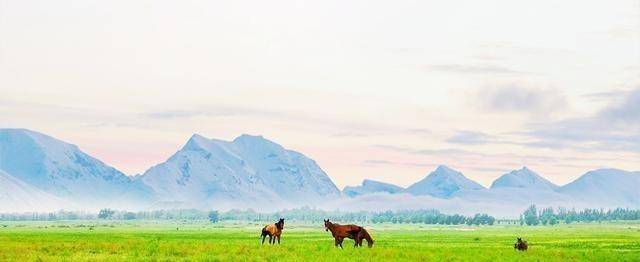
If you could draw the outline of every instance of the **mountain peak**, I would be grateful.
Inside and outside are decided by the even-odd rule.
[[[554,191],[558,186],[547,180],[531,170],[526,167],[524,167],[518,170],[514,170],[508,173],[503,175],[497,179],[492,183],[491,188],[523,188],[543,190],[547,190]]]
[[[347,196],[354,197],[360,195],[374,193],[385,192],[391,194],[401,192],[403,188],[392,184],[376,181],[375,180],[365,179],[360,186],[349,186],[345,187],[343,191]]]
[[[244,133],[233,140],[266,140],[262,135],[252,135]]]
[[[459,172],[445,165],[440,165],[436,168],[435,172],[440,173],[459,173]]]
[[[209,140],[209,138],[207,138],[199,134],[195,133],[190,137],[190,140]]]
[[[416,195],[431,195],[436,197],[445,198],[451,197],[456,192],[462,190],[477,190],[484,189],[484,187],[477,183],[467,178],[461,173],[444,165],[440,165],[425,178],[406,189],[407,192]]]
[[[207,148],[208,146],[211,142],[211,140],[201,135],[197,134],[193,134],[189,139],[183,148],[183,150],[202,150],[203,148]]]
[[[256,135],[242,134],[234,139],[232,142],[235,144],[262,144],[266,143],[271,144],[275,144],[275,143],[265,138],[261,135]]]
[[[270,140],[265,138],[261,135],[253,135],[243,134],[233,140],[232,143],[241,148],[245,150],[249,150],[255,153],[262,154],[269,152],[277,152],[285,150],[282,146]]]

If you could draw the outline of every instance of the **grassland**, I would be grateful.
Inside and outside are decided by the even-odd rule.
[[[640,261],[640,222],[562,225],[551,227],[491,226],[482,227],[409,225],[374,225],[368,226],[376,242],[373,248],[353,248],[351,239],[346,241],[344,250],[334,248],[332,237],[319,226],[287,224],[282,239],[282,244],[278,246],[260,245],[258,238],[260,225],[228,222],[214,225],[206,222],[172,222],[76,221],[72,222],[0,222],[0,261],[130,261],[134,260],[153,261],[333,261],[349,260],[354,261],[521,261]],[[530,250],[526,252],[515,252],[512,246],[516,236],[524,236],[530,243]]]

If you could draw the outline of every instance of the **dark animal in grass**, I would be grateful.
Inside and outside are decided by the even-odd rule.
[[[267,225],[263,227],[261,235],[262,239],[262,243],[263,245],[266,237],[267,236],[269,236],[269,244],[275,244],[276,239],[279,245],[282,232],[284,228],[284,219],[280,218],[278,222],[274,224]]]
[[[374,241],[370,235],[367,230],[362,227],[355,225],[342,225],[330,222],[328,219],[324,221],[326,231],[330,231],[335,241],[335,246],[343,247],[342,245],[344,238],[354,239],[355,242],[354,247],[362,246],[363,239],[367,239],[368,247],[373,247]]]
[[[527,241],[526,241],[521,238],[517,238],[517,240],[515,244],[514,245],[514,249],[516,249],[520,251],[524,251],[528,250],[528,245]]]

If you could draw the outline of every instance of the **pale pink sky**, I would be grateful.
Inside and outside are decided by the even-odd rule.
[[[75,144],[83,150],[132,176],[168,158],[195,132],[210,138],[231,139],[243,133],[261,135],[314,158],[339,186],[357,184],[367,177],[406,186],[420,179],[439,164],[447,164],[486,186],[504,172],[526,165],[556,183],[565,184],[590,169],[608,167],[640,171],[640,2],[636,1],[280,1],[0,1],[0,127],[19,127],[39,131]]]

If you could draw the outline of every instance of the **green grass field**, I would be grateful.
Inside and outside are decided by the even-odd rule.
[[[394,261],[407,260],[432,261],[640,261],[640,222],[562,225],[553,227],[491,226],[482,227],[410,225],[369,225],[370,231],[376,242],[373,248],[353,248],[353,240],[345,240],[344,250],[334,248],[332,236],[320,226],[287,224],[282,239],[282,244],[278,246],[261,245],[258,240],[260,224],[236,224],[228,222],[214,225],[206,222],[92,221],[70,222],[0,222],[0,261],[173,261],[177,260],[200,261],[338,261],[342,260],[365,261]],[[517,236],[524,236],[530,242],[530,250],[526,252],[513,251],[513,242]]]

